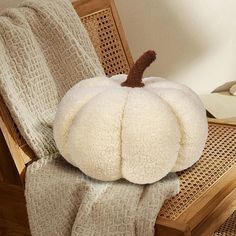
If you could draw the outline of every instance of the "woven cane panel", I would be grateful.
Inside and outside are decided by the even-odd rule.
[[[225,222],[212,236],[235,236],[236,234],[236,210]]]
[[[217,124],[209,124],[209,133],[207,142],[201,158],[195,165],[187,170],[178,173],[181,183],[180,189],[180,193],[171,199],[166,201],[159,214],[159,216],[168,219],[175,220],[193,201],[197,199],[212,185],[228,170],[236,163],[236,127],[230,126],[225,126]]]
[[[91,39],[91,40],[106,74],[109,76],[116,74],[128,73],[129,69],[129,65],[123,48],[121,40],[119,36],[118,30],[114,21],[110,7],[86,16],[82,17],[81,19],[87,30]]]

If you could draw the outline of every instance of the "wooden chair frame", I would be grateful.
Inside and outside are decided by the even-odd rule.
[[[203,194],[201,198],[195,201],[175,220],[168,220],[167,218],[159,216],[157,219],[157,223],[156,235],[209,235],[236,209],[236,175],[236,164],[205,192]],[[80,16],[88,31],[93,44],[107,75],[111,75],[120,72],[126,72],[133,63],[132,57],[130,53],[116,8],[113,0],[81,0],[72,4]],[[35,159],[34,153],[27,144],[20,134],[2,98],[0,96],[0,128],[11,154],[23,184],[25,170],[28,164]],[[118,53],[120,58],[117,64],[113,64],[115,59],[110,62],[106,60],[106,51],[112,50],[110,46],[100,42],[101,39],[97,31],[90,30],[94,23],[96,23],[96,18],[99,22],[99,17],[104,18],[103,14],[104,10],[111,15],[111,22],[109,22],[113,28],[111,33],[115,35],[115,43],[120,49],[112,53]],[[225,122],[214,119],[209,119],[209,124],[217,124],[225,126]],[[236,127],[236,123],[233,122],[226,124],[232,127]],[[214,218],[218,220],[217,225],[214,221]],[[100,31],[105,29],[100,28]]]

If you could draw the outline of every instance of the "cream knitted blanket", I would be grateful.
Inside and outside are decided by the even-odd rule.
[[[164,200],[176,194],[179,188],[178,178],[173,174],[154,184],[142,186],[129,183],[123,180],[115,182],[98,182],[87,177],[78,170],[70,165],[59,156],[52,134],[52,124],[57,105],[67,90],[82,79],[104,74],[93,47],[85,30],[80,20],[69,1],[65,0],[40,0],[24,2],[18,9],[7,9],[0,15],[0,91],[21,133],[36,154],[39,160],[30,165],[27,169],[25,194],[30,225],[32,235],[40,235],[44,236],[59,235],[63,236],[70,235],[152,235],[154,231],[154,226],[157,215]]]
[[[26,187],[26,196],[29,219],[32,235],[49,236],[54,235],[67,236],[107,236],[114,235],[135,236],[151,236],[154,232],[154,227],[157,215],[165,199],[177,194],[178,190],[178,180],[175,174],[170,174],[162,180],[154,184],[145,186],[132,184],[124,180],[113,182],[102,182],[90,179],[83,174],[77,169],[67,163],[61,158],[48,160],[42,159],[32,164],[27,170]]]

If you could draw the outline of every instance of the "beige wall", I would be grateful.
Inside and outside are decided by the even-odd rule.
[[[144,51],[148,49],[156,49],[158,56],[158,62],[150,68],[148,75],[156,75],[165,77],[172,80],[181,82],[188,85],[200,94],[208,92],[226,81],[236,80],[236,0],[230,0],[225,1],[219,0],[122,0],[116,0],[116,4],[121,18],[133,57],[136,58]]]
[[[230,0],[225,1],[219,0],[138,0],[115,0],[127,38],[133,57],[136,58],[143,52],[148,49],[155,49],[158,54],[158,61],[150,67],[147,75],[161,76],[172,80],[181,82],[186,84],[200,94],[208,92],[226,81],[236,80],[236,0]],[[12,6],[22,0],[0,0],[0,9],[6,6]]]

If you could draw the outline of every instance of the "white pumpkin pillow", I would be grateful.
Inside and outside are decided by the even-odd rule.
[[[193,165],[200,157],[207,139],[208,127],[205,109],[197,95],[186,86],[168,81],[162,78],[152,77],[142,79],[144,70],[155,60],[157,54],[153,51],[147,51],[137,61],[131,69],[128,75],[115,75],[110,78],[104,77],[97,77],[83,80],[70,89],[59,104],[54,123],[54,137],[58,148],[63,157],[73,165],[77,167],[87,175],[98,180],[111,181],[124,178],[131,182],[141,184],[152,183],[161,179],[170,172],[180,171]]]

